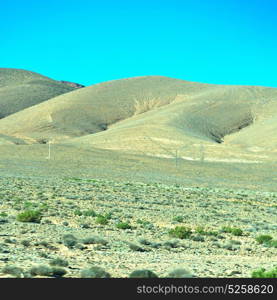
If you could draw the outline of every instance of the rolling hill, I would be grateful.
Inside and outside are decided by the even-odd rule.
[[[77,86],[69,82],[62,82],[54,80],[34,72],[17,69],[5,68],[0,68],[0,119],[26,108],[42,102],[58,95],[69,92],[81,86],[77,85]]]
[[[276,154],[277,144],[276,134],[277,130],[277,89],[263,87],[216,85],[198,83],[159,76],[145,76],[111,81],[75,90],[30,107],[0,120],[0,133],[20,140],[24,143],[45,143],[50,140],[53,142],[69,144],[76,147],[94,147],[149,155],[169,157],[181,157],[192,160],[209,159],[243,161],[250,161],[254,162],[264,159],[271,159]]]
[[[59,82],[31,72],[24,71],[6,70],[4,76],[0,76],[0,107],[6,107],[5,115],[0,121],[0,223],[1,227],[0,248],[4,255],[0,260],[0,277],[56,277],[62,274],[66,277],[83,277],[83,271],[89,263],[87,253],[93,253],[93,261],[98,262],[115,277],[126,277],[130,269],[147,268],[165,278],[168,269],[185,263],[198,277],[245,277],[261,267],[270,270],[276,265],[276,219],[277,179],[276,175],[277,155],[277,89],[251,86],[236,86],[203,84],[159,76],[138,77],[111,81],[85,87],[69,82]],[[257,240],[264,236],[269,237],[269,242],[261,244]]]

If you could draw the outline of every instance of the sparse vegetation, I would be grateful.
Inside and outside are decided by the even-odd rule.
[[[153,271],[149,270],[145,270],[147,269],[143,270],[136,270],[132,272],[129,276],[129,278],[158,278],[158,277]]]
[[[55,277],[64,277],[62,276],[66,275],[67,271],[65,269],[58,267],[52,267],[52,276]]]
[[[104,246],[108,244],[108,241],[100,237],[96,236],[92,236],[88,237],[84,239],[83,238],[83,242],[82,240],[83,244],[99,244],[104,245]]]
[[[184,221],[184,217],[182,216],[177,216],[173,218],[174,223],[175,222],[182,223]]]
[[[261,235],[257,237],[256,238],[256,242],[257,240],[258,244],[263,244],[265,246],[270,247],[277,248],[277,240],[273,239],[273,237],[269,235]]]
[[[82,214],[83,214],[81,210],[78,209],[74,211],[74,214],[77,216],[82,216]]]
[[[125,222],[120,222],[116,224],[116,227],[119,229],[123,229],[124,230],[128,229],[132,229],[132,227],[129,223]]]
[[[238,241],[232,240],[230,240],[228,241],[220,246],[222,247],[220,248],[226,249],[232,251],[234,251],[239,250],[240,246],[241,243]]]
[[[149,240],[142,238],[138,240],[139,243],[143,245],[149,246],[152,245],[152,241],[151,243]]]
[[[200,242],[204,242],[205,240],[206,239],[202,236],[200,235],[196,235],[192,237],[192,240],[195,241]]]
[[[113,277],[128,277],[133,269],[135,260],[138,267],[152,270],[163,277],[170,275],[165,272],[168,266],[164,262],[170,256],[174,265],[181,265],[189,259],[189,266],[195,275],[201,277],[214,277],[218,276],[235,277],[249,277],[258,264],[263,265],[267,272],[273,268],[270,259],[274,257],[275,229],[272,218],[275,214],[275,207],[262,205],[266,202],[275,203],[275,194],[265,194],[245,192],[239,194],[235,191],[230,190],[199,188],[184,189],[182,185],[147,184],[123,183],[96,179],[74,180],[48,180],[42,190],[41,184],[18,178],[9,190],[4,188],[10,184],[7,178],[0,192],[0,210],[7,212],[8,216],[0,218],[1,233],[0,240],[0,276],[27,278],[32,277],[79,277],[85,261],[92,265],[96,262],[103,264],[104,269],[108,266]],[[26,210],[40,210],[42,203],[37,201],[44,201],[48,208],[44,211],[42,220],[38,226],[28,222],[16,223],[15,202],[21,211],[24,205]],[[18,268],[23,268],[19,275],[6,274],[1,271],[10,257]],[[221,232],[223,218],[236,226],[229,227],[243,229],[243,234],[236,236],[229,232]],[[97,226],[96,220],[99,215],[108,220],[108,224]],[[270,239],[259,244],[255,239],[261,235],[270,235]],[[253,211],[252,205],[260,199],[264,199],[258,209]],[[173,216],[184,217],[182,224],[173,224],[181,219],[173,220]],[[30,271],[29,262],[34,263],[37,269]],[[191,276],[177,272],[169,276]],[[84,275],[92,278],[96,276],[94,272]],[[219,255],[222,261],[212,260]],[[73,214],[78,209],[82,214]],[[117,224],[124,223],[119,227],[127,230],[117,228]],[[230,266],[226,271],[227,259]],[[21,194],[25,190],[28,195]],[[248,259],[255,256],[255,260]]]
[[[196,83],[160,76],[147,76],[114,81],[95,85],[72,93],[68,85],[31,72],[0,68],[0,143],[1,147],[0,178],[0,277],[20,277],[36,276],[59,277],[111,277],[105,270],[110,270],[113,277],[128,277],[132,270],[138,269],[134,277],[152,277],[152,271],[165,277],[169,266],[178,268],[169,273],[171,277],[186,277],[192,275],[179,267],[185,264],[196,277],[248,277],[254,269],[256,276],[268,276],[276,259],[276,178],[276,107],[277,88],[213,85]],[[90,267],[96,264],[105,268]]]
[[[226,226],[222,228],[222,232],[227,233],[229,233],[235,236],[242,236],[243,234],[243,233],[242,229],[228,226]]]
[[[128,243],[130,249],[134,251],[142,252],[146,252],[148,250],[144,248],[143,248],[140,246],[136,244],[132,243]]]
[[[192,232],[191,228],[190,228],[183,226],[179,226],[175,227],[176,228],[170,230],[169,233],[170,236],[173,237],[181,239],[187,239],[191,237],[192,233]]]
[[[36,210],[27,210],[17,215],[16,219],[21,222],[28,222],[39,223],[41,220],[41,216],[42,218],[41,212]]]
[[[164,242],[163,246],[164,245],[166,249],[176,248],[180,247],[180,241],[178,240],[169,240],[165,242]]]
[[[190,278],[194,277],[192,273],[189,271],[183,268],[178,268],[180,269],[175,269],[170,272],[169,273],[167,277],[170,278]]]
[[[57,259],[52,259],[49,264],[52,266],[67,267],[68,267],[69,264],[68,261],[61,258],[55,258]]]
[[[10,265],[5,266],[2,270],[2,273],[11,275],[18,278],[22,277],[23,271],[23,269],[16,266]]]
[[[218,236],[219,235],[218,231],[208,230],[207,230],[203,227],[202,226],[198,226],[197,228],[196,226],[195,232],[199,234],[200,235],[214,236]]]
[[[97,215],[97,214],[94,210],[90,209],[91,210],[87,210],[83,211],[83,216],[92,217],[96,217]]]
[[[258,244],[266,244],[268,243],[273,239],[272,236],[268,235],[260,235],[256,237],[256,242],[257,240]]]
[[[30,270],[30,274],[33,276],[45,276],[49,277],[53,275],[53,273],[52,268],[44,265],[40,265],[38,266],[32,267]]]
[[[110,222],[109,221],[107,217],[102,215],[98,215],[95,221],[97,225],[98,224],[102,225],[106,225]]]
[[[31,244],[29,240],[22,240],[21,243],[24,247],[29,247]]]
[[[277,267],[273,268],[275,269],[269,270],[264,269],[266,268],[261,268],[252,272],[251,277],[254,278],[277,278]]]
[[[269,247],[277,248],[277,240],[273,239],[275,240],[271,240],[268,244]]]
[[[69,248],[73,248],[78,243],[78,239],[73,235],[72,234],[68,234],[63,236],[63,241],[64,245],[68,247]]]
[[[139,219],[135,222],[138,224],[142,226],[143,228],[148,229],[153,229],[154,227],[154,226],[151,222],[144,220]]]
[[[60,277],[64,276],[67,272],[63,268],[55,267],[51,267],[44,265],[40,265],[38,266],[32,267],[30,270],[30,274],[33,276],[51,277]]]
[[[103,269],[99,267],[94,266],[87,269],[83,269],[80,274],[81,278],[110,278],[111,276],[110,274]]]

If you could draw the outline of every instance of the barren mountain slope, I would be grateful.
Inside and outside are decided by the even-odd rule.
[[[0,119],[19,111],[25,108],[29,107],[56,96],[62,94],[69,92],[75,89],[72,84],[56,81],[49,78],[33,72],[18,69],[0,68]]]
[[[6,118],[0,121],[0,131],[8,135],[19,136],[25,136],[27,139],[32,138],[39,141],[42,139],[51,139],[55,138],[60,139],[79,136],[106,130],[109,125],[119,121],[169,103],[173,101],[178,93],[194,94],[197,90],[199,92],[211,87],[202,84],[190,83],[180,80],[156,76],[149,77],[141,77],[107,82],[76,90],[70,93],[65,94],[31,107]]]
[[[261,87],[241,86],[213,85],[189,82],[181,80],[159,76],[146,76],[107,82],[80,89],[61,95],[0,120],[0,133],[22,139],[28,143],[62,142],[84,147],[94,147],[169,157],[178,156],[192,160],[199,159],[223,159],[258,162],[262,159],[272,159],[276,148],[277,89]]]

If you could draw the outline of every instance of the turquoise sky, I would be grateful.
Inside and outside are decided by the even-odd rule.
[[[0,31],[1,35],[0,54],[0,67],[22,68],[38,72],[55,79],[72,81],[88,85],[104,81],[142,75],[161,75],[193,81],[224,84],[260,85],[277,87],[277,0],[206,0],[177,0],[103,1],[67,0],[27,1],[1,1],[0,16]]]

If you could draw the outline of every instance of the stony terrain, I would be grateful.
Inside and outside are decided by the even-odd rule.
[[[206,84],[159,76],[147,76],[115,80],[85,87],[68,81],[57,81],[30,71],[0,68],[0,277],[128,277],[133,270],[149,269],[160,277],[250,277],[254,270],[263,268],[272,272],[267,274],[260,270],[255,276],[276,276],[277,254],[277,178],[276,174],[277,166],[277,88]],[[180,272],[168,273],[175,268],[185,268]]]
[[[161,277],[165,277],[171,269],[182,266],[198,277],[249,277],[253,270],[262,267],[272,269],[276,263],[276,248],[258,244],[255,239],[259,234],[269,234],[276,238],[276,206],[277,193],[217,188],[188,188],[178,185],[152,184],[66,177],[57,179],[45,178],[37,179],[25,177],[1,177],[0,208],[0,268],[10,265],[20,267],[27,274],[32,266],[47,265],[55,258],[67,260],[66,277],[79,277],[81,270],[91,265],[101,267],[115,277],[127,277],[135,269],[150,269]],[[39,223],[20,222],[16,219],[17,215],[26,210],[39,210],[43,214]],[[192,228],[192,235],[184,240],[169,236],[169,231],[177,226],[183,226]],[[242,233],[235,235],[223,231],[224,225],[241,229]],[[77,238],[73,246],[68,244],[65,237],[68,233]],[[121,222],[131,225],[129,229],[118,229],[117,224]],[[105,222],[100,221],[99,215],[104,216]],[[2,277],[11,276],[2,273]]]

